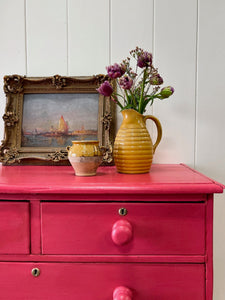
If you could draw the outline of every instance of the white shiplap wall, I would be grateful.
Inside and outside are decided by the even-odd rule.
[[[154,105],[154,114],[162,121],[162,125],[164,129],[164,137],[160,148],[157,150],[156,162],[167,162],[171,163],[184,161],[191,166],[194,166],[195,129],[195,110],[196,70],[196,50],[197,10],[197,0],[179,1],[156,0],[155,5],[155,58],[160,71],[164,76],[166,84],[174,86],[176,91],[173,98],[165,101],[160,101]]]
[[[174,85],[175,93],[170,99],[155,104],[148,112],[153,114],[160,119],[163,127],[163,139],[155,155],[154,162],[163,163],[185,163],[201,171],[219,181],[225,183],[225,139],[224,135],[225,121],[224,115],[225,107],[224,93],[225,63],[225,41],[224,37],[225,19],[225,1],[220,0],[84,0],[0,0],[0,69],[1,87],[3,83],[2,79],[5,74],[18,74],[30,76],[45,76],[57,74],[66,75],[91,75],[99,73],[105,73],[105,66],[111,63],[119,62],[128,55],[128,51],[137,45],[153,52],[155,65],[163,77],[166,85]],[[225,240],[224,236],[225,220],[224,216],[225,200],[224,195],[218,195],[215,202],[214,225],[214,300],[224,300],[225,290]],[[0,116],[4,113],[5,103],[3,89],[0,88]],[[3,138],[3,121],[0,121],[0,133]],[[118,112],[118,126],[122,120]],[[149,130],[153,130],[150,124],[148,124]]]
[[[221,0],[201,0],[199,4],[199,20],[198,43],[197,88],[196,115],[196,144],[195,148],[196,162],[196,168],[210,176],[225,184],[225,103],[224,90],[225,68],[225,41],[224,37],[225,25],[225,1]],[[224,230],[225,228],[225,195],[218,195],[215,197],[214,214],[214,300],[220,300],[225,299],[225,236]]]
[[[58,74],[67,75],[67,5],[66,1],[56,0],[47,0],[49,1],[41,0],[30,0],[25,2],[26,20],[25,18],[26,30],[26,40],[27,58],[26,56],[27,64],[27,75],[30,76],[34,75],[41,76],[47,76],[53,74]]]

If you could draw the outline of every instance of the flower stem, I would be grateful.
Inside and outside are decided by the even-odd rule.
[[[126,97],[128,105],[129,103],[130,105],[129,97],[127,91],[128,90],[124,90]]]
[[[138,74],[134,81],[134,85],[135,87],[136,83],[139,79],[142,74],[143,74],[144,70],[142,70],[139,75]],[[136,72],[137,74],[137,71]]]
[[[114,93],[110,96],[114,99],[112,100],[117,103],[121,109],[123,109],[123,105],[121,103],[118,99],[117,95],[123,98],[122,96],[116,93]],[[114,96],[115,95],[115,99],[111,96]]]
[[[135,110],[137,105],[134,93],[130,90],[129,90],[131,95],[133,104],[135,108]]]
[[[113,92],[113,95],[118,96],[124,99],[125,101],[125,97],[117,93]]]
[[[146,77],[146,72],[147,68],[144,69],[143,79],[141,93],[139,104],[138,110],[140,114],[142,110],[142,106],[143,100],[144,92]]]

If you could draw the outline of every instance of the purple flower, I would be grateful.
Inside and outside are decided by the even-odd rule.
[[[112,95],[113,91],[113,87],[111,85],[108,81],[104,81],[101,85],[97,90],[99,93],[107,97]]]
[[[147,67],[152,65],[152,54],[146,51],[143,51],[143,53],[142,51],[138,57],[137,63],[138,67],[142,68]]]
[[[132,87],[133,83],[132,77],[131,79],[130,77],[126,75],[127,76],[125,76],[121,78],[120,77],[119,83],[122,88],[126,90],[128,90]]]
[[[165,87],[161,89],[160,93],[161,99],[164,99],[170,97],[174,92],[174,88],[169,86],[167,87]]]
[[[116,63],[115,64],[110,66],[106,67],[107,72],[109,77],[113,79],[120,77],[124,74],[126,70],[126,66],[123,64],[120,65]]]
[[[158,74],[153,75],[151,76],[149,82],[151,83],[149,84],[155,85],[159,85],[163,84],[163,80],[161,76]]]

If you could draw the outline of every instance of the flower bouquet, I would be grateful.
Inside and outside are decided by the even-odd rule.
[[[110,96],[111,98],[122,110],[127,109],[133,109],[142,114],[145,112],[147,105],[152,105],[155,99],[163,100],[171,96],[174,92],[174,87],[168,86],[163,88],[159,91],[160,87],[163,83],[163,78],[158,74],[158,69],[153,66],[152,59],[152,54],[138,47],[134,48],[136,49],[130,51],[130,56],[123,60],[121,64],[116,63],[107,67],[106,68],[108,75],[111,79],[115,79],[120,90],[120,92],[115,91],[109,81],[106,81],[97,89],[99,93],[105,96]],[[133,58],[136,62],[135,70],[132,69],[131,64],[131,58]]]
[[[151,115],[144,116],[147,105],[152,105],[155,99],[163,100],[169,97],[174,93],[174,89],[170,86],[159,88],[163,83],[163,79],[159,74],[157,69],[153,66],[152,59],[152,54],[138,47],[130,51],[130,56],[123,60],[121,64],[116,64],[106,67],[109,78],[116,80],[118,89],[114,89],[110,82],[106,81],[97,89],[99,93],[112,99],[122,109],[123,121],[116,136],[113,152],[115,164],[118,172],[133,174],[149,172],[152,162],[155,150],[161,140],[162,134],[162,128],[158,119]],[[157,130],[157,135],[155,143],[153,144],[145,123],[149,119],[155,123]],[[132,64],[131,57],[136,63]],[[135,70],[131,67],[135,65]]]

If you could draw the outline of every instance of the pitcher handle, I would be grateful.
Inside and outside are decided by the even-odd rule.
[[[151,119],[155,124],[157,128],[157,138],[155,144],[153,146],[153,155],[157,147],[161,140],[162,136],[162,128],[161,124],[157,118],[151,115],[146,115],[148,116],[144,116],[144,121],[146,124],[147,119]]]

